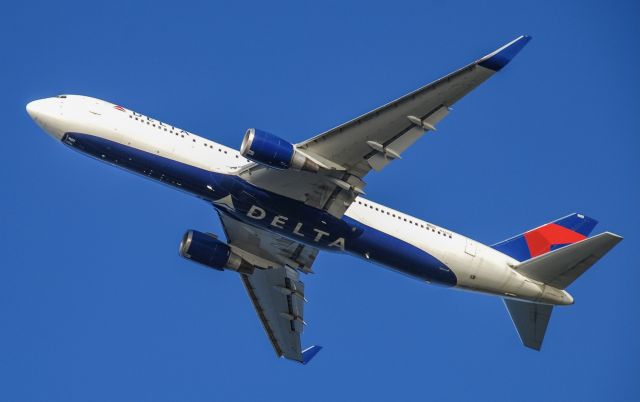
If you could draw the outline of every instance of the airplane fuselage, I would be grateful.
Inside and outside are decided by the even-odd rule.
[[[512,268],[518,262],[507,255],[464,236],[360,197],[353,202],[341,218],[287,197],[256,187],[239,176],[239,171],[250,162],[237,151],[194,134],[105,101],[76,95],[32,101],[28,111],[43,129],[66,145],[85,154],[192,194],[212,204],[221,213],[253,226],[274,232],[304,244],[324,250],[347,253],[379,264],[426,282],[512,298],[552,304],[570,304],[574,301],[568,293],[524,277]]]

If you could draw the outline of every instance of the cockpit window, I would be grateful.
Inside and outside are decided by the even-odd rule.
[[[65,95],[59,95],[55,97],[58,98],[63,98],[63,99],[68,97]]]

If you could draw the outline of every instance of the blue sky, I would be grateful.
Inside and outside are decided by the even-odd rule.
[[[15,401],[391,400],[505,400],[626,401],[640,398],[638,262],[640,157],[639,2],[406,2],[233,2],[7,2],[0,17],[3,141],[0,151],[2,189],[0,288],[0,400]],[[541,353],[522,348],[500,299],[432,287],[345,255],[322,254],[315,263],[315,274],[304,278],[307,288],[305,344],[321,343],[326,348],[307,367],[276,359],[237,276],[204,269],[176,255],[180,236],[189,228],[223,233],[210,205],[72,152],[45,135],[28,117],[23,106],[31,100],[61,93],[83,94],[109,100],[237,148],[247,127],[259,127],[294,141],[305,139],[429,82],[481,56],[524,32],[534,38],[508,67],[456,105],[435,134],[423,138],[401,161],[368,178],[367,197],[490,244],[576,210],[600,220],[596,231],[612,230],[626,239],[570,288],[577,304],[554,311]]]

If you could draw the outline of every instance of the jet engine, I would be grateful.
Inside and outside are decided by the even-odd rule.
[[[285,169],[302,170],[313,172],[318,172],[320,166],[295,148],[294,145],[277,136],[258,129],[250,128],[246,132],[241,145],[241,153],[244,157],[253,161],[273,168],[287,170]]]
[[[229,246],[212,235],[193,230],[190,230],[185,233],[180,244],[179,251],[180,256],[199,263],[213,269],[220,270],[228,269],[242,273],[251,274],[255,268],[252,265],[233,252]]]

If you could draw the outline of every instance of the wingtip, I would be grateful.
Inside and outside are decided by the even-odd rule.
[[[532,37],[528,35],[522,35],[488,55],[479,60],[478,65],[495,71],[499,71],[511,61],[522,49],[530,41]]]
[[[624,237],[618,234],[611,232],[607,231],[603,233],[605,233],[610,237],[611,237],[616,240],[616,244],[624,239]]]
[[[314,357],[323,347],[318,345],[314,345],[302,351],[302,362],[300,362],[304,365],[308,364]]]

